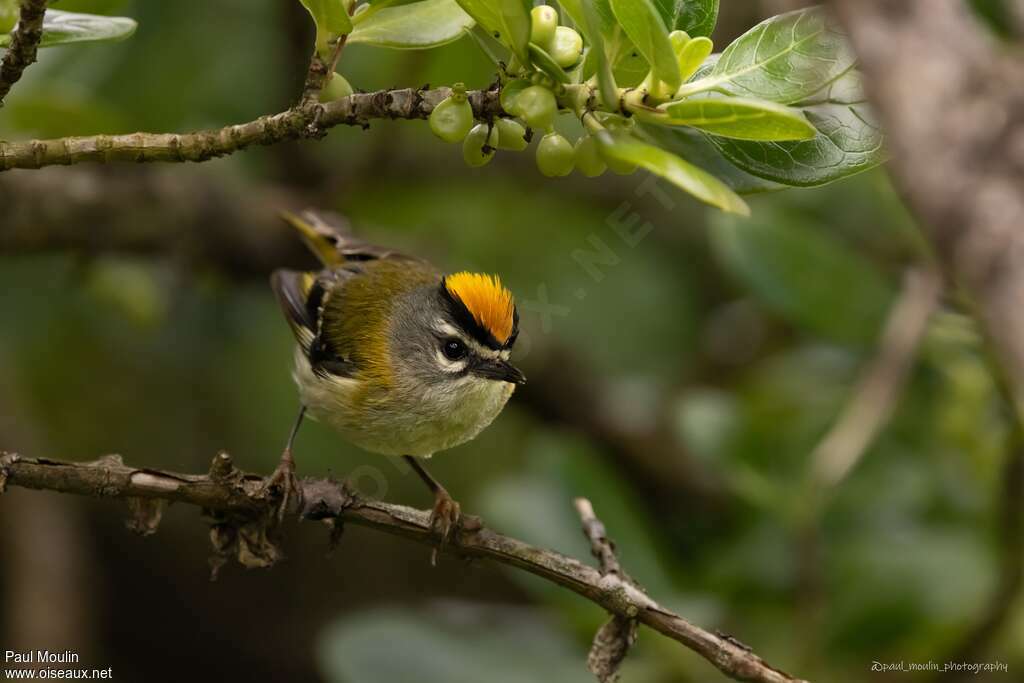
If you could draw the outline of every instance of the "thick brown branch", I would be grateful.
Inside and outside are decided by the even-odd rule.
[[[1018,418],[1024,419],[1024,316],[1020,316],[1020,302],[1024,300],[1024,189],[1024,59],[1018,51],[999,48],[970,12],[968,3],[925,0],[832,0],[849,31],[864,72],[869,95],[887,133],[895,177],[953,280],[963,284],[977,303],[979,313],[1010,385]]]
[[[42,36],[42,28],[46,5],[46,0],[22,0],[19,21],[12,35],[11,41],[0,66],[0,106],[13,85],[20,79],[24,70],[36,61],[37,49]]]
[[[320,137],[330,128],[340,125],[367,125],[372,119],[426,119],[436,105],[450,94],[450,88],[424,89],[407,88],[355,94],[330,103],[301,105],[273,115],[267,115],[246,123],[191,133],[136,133],[121,135],[103,135],[17,142],[0,142],[0,171],[15,169],[34,169],[55,165],[67,165],[86,162],[107,163],[122,161],[139,162],[200,162],[234,153],[253,145],[269,145],[288,140]],[[477,117],[486,118],[502,114],[497,91],[470,91],[469,100]]]
[[[463,530],[445,546],[445,551],[467,557],[485,558],[526,571],[579,594],[613,614],[635,620],[687,646],[734,680],[764,683],[792,683],[798,680],[768,665],[764,660],[731,640],[713,634],[664,609],[638,591],[623,590],[623,581],[606,582],[599,570],[556,552],[541,549],[482,527],[475,530]],[[196,505],[210,511],[245,519],[265,518],[275,502],[261,495],[262,478],[235,470],[226,454],[217,455],[209,475],[191,475],[125,466],[116,455],[91,463],[74,463],[0,455],[0,491],[6,485],[82,495],[113,498],[162,500]],[[437,541],[429,525],[428,512],[354,496],[344,486],[326,480],[306,480],[301,483],[307,518],[336,518],[336,523],[350,522],[431,545]]]

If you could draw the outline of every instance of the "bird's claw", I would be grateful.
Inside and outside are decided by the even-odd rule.
[[[439,536],[438,545],[434,548],[431,558],[431,565],[436,566],[438,551],[444,548],[453,533],[457,533],[463,522],[460,504],[452,498],[444,488],[439,488],[435,494],[435,502],[429,519],[431,530]]]
[[[295,472],[296,466],[290,450],[286,450],[282,455],[280,462],[274,472],[264,481],[261,491],[264,496],[269,496],[275,487],[281,491],[281,500],[276,509],[275,514],[278,525],[283,522],[285,514],[294,506],[296,509],[301,506],[302,495]]]

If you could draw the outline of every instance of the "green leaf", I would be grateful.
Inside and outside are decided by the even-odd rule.
[[[364,21],[357,23],[347,42],[369,44],[384,47],[400,49],[419,49],[432,48],[455,41],[474,25],[473,19],[461,9],[456,0],[423,0],[419,2],[384,8],[375,12]]]
[[[542,71],[553,78],[556,82],[563,83],[569,83],[570,79],[569,75],[554,60],[544,49],[531,42],[528,47],[531,59],[533,64]]]
[[[612,110],[616,110],[619,97],[611,62],[604,39],[602,20],[596,7],[599,3],[586,0],[561,0],[561,6],[566,11],[583,34],[589,46],[588,57],[596,62],[595,70],[598,81],[598,90],[602,104]],[[588,70],[584,69],[584,75]]]
[[[719,8],[719,0],[654,0],[655,5],[669,30],[684,30],[692,37],[708,37],[713,33],[717,20]]]
[[[772,141],[803,140],[815,137],[817,132],[800,110],[795,109],[767,101],[735,97],[723,98],[692,99],[668,104],[657,109],[665,114],[650,115],[642,110],[636,112],[641,119],[662,125],[695,127],[715,135],[733,139]]]
[[[743,141],[714,137],[709,138],[730,162],[744,171],[765,179],[791,186],[806,187],[826,184],[873,168],[884,161],[883,135],[864,99],[857,71],[851,71],[805,102],[796,105],[818,133],[813,139],[799,142],[761,142]]]
[[[509,48],[522,64],[529,64],[528,46],[531,26],[529,11],[522,0],[457,0],[462,9],[494,37]]]
[[[640,128],[645,135],[661,147],[705,170],[723,182],[738,194],[746,195],[785,190],[786,186],[753,175],[741,169],[728,160],[715,145],[710,142],[709,137],[693,128],[677,128],[641,123]]]
[[[656,146],[646,143],[624,134],[612,134],[606,131],[601,131],[595,136],[603,153],[627,164],[635,164],[663,178],[702,201],[725,211],[742,215],[749,215],[749,206],[725,184],[700,168]]]
[[[651,66],[655,76],[674,90],[681,84],[678,62],[668,36],[668,31],[663,20],[651,0],[611,0],[611,7],[620,25],[625,33]]]
[[[839,27],[821,8],[810,8],[777,16],[763,22],[740,37],[725,50],[708,75],[683,87],[680,95],[713,90],[789,104],[803,101],[840,77],[854,65],[855,57]]]
[[[778,313],[800,327],[839,342],[861,346],[873,344],[885,318],[893,293],[892,288],[880,271],[868,260],[818,226],[809,223],[797,214],[758,210],[752,219],[741,221],[722,216],[717,218],[710,233],[716,253],[727,269],[747,285],[755,296]]]
[[[44,15],[43,32],[39,47],[48,47],[74,43],[122,40],[132,35],[137,27],[137,23],[132,19],[124,17],[115,17],[77,13],[48,9]],[[0,38],[0,47],[6,47],[10,41],[10,34],[2,34]]]
[[[699,37],[689,40],[678,56],[678,60],[681,76],[684,80],[688,79],[699,70],[713,51],[713,43],[709,38],[703,37]]]
[[[299,0],[310,14],[316,27],[316,36],[317,50],[322,53],[326,51],[328,43],[340,36],[348,34],[352,31],[353,26],[343,0]]]

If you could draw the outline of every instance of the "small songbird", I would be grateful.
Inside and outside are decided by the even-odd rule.
[[[270,282],[296,338],[294,379],[298,386],[302,406],[277,470],[267,484],[284,488],[283,510],[296,490],[291,446],[305,413],[337,430],[350,442],[370,452],[403,457],[436,496],[430,523],[443,542],[461,520],[460,506],[418,461],[471,440],[494,420],[525,376],[508,361],[518,333],[518,316],[513,297],[496,276],[462,272],[444,276],[427,262],[357,240],[337,225],[309,211],[300,216],[283,214],[324,266],[319,272],[275,271]]]

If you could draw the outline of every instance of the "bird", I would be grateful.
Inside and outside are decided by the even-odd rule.
[[[282,489],[281,514],[300,493],[295,476],[294,442],[305,415],[329,426],[354,445],[372,453],[403,457],[435,496],[429,526],[439,537],[441,547],[462,523],[461,506],[427,470],[421,461],[473,439],[498,416],[518,385],[525,384],[525,376],[509,359],[519,332],[519,317],[514,298],[497,275],[461,271],[446,275],[425,260],[356,239],[339,219],[307,210],[300,215],[282,213],[323,267],[315,271],[275,270],[270,284],[295,339],[293,378],[298,388],[300,408],[277,468],[264,485]]]

